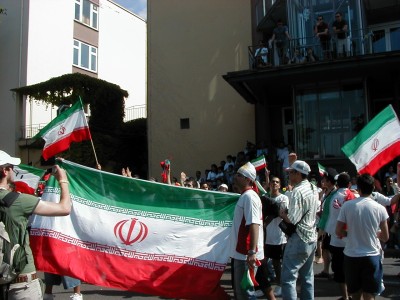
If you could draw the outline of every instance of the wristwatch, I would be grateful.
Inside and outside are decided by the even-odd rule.
[[[257,251],[253,250],[249,250],[248,253],[248,255],[253,255],[257,253]]]

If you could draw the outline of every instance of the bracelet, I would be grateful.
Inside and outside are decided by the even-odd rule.
[[[253,250],[249,250],[248,253],[248,255],[253,255],[257,253],[257,251]]]
[[[60,179],[59,184],[64,183],[69,184],[69,181],[65,180],[61,180]]]

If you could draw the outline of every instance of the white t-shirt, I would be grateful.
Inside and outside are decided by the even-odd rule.
[[[385,208],[369,197],[361,197],[350,201],[346,201],[343,205],[341,209],[337,220],[347,224],[347,237],[344,254],[351,257],[375,256],[380,255],[381,248],[377,233],[380,229],[380,223],[387,220],[389,217]]]
[[[337,219],[341,208],[344,203],[347,199],[348,195],[346,194],[347,188],[340,188],[333,194],[330,203],[328,220],[326,221],[325,231],[331,235],[330,245],[337,247],[345,247],[346,238],[339,239],[336,235],[335,230],[336,232]]]
[[[390,206],[391,198],[392,197],[388,197],[378,192],[373,192],[370,197],[378,203],[382,205],[383,206]]]
[[[287,239],[286,236],[279,227],[279,223],[282,221],[282,217],[276,217],[270,222],[266,228],[266,237],[265,244],[272,245],[281,245],[287,243]],[[280,204],[280,209],[286,209],[288,208],[288,204],[289,198],[285,195],[281,194],[276,197],[270,197]]]
[[[232,228],[230,244],[231,248],[231,257],[235,259],[242,260],[246,260],[248,248],[245,252],[246,254],[239,253],[236,249],[237,249],[238,244],[245,247],[244,243],[246,239],[245,235],[238,236],[243,233],[247,227],[251,224],[259,224],[259,236],[257,246],[257,253],[256,257],[260,260],[264,258],[263,243],[264,240],[263,235],[262,208],[261,200],[257,194],[254,190],[249,189],[242,194],[238,200],[235,208]]]

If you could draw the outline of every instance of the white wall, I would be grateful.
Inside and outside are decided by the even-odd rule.
[[[132,13],[120,7],[111,1],[105,0],[100,0],[99,23],[99,35],[98,72],[99,78],[116,84],[128,91],[129,95],[125,103],[125,108],[135,105],[139,105],[146,104],[146,22]]]
[[[30,1],[29,30],[28,42],[27,85],[35,84],[66,74],[71,73],[72,68],[73,50],[73,37],[74,1],[68,0],[37,0],[35,1]],[[26,120],[27,124],[49,123],[56,115],[56,109],[35,103],[27,103],[26,112]]]

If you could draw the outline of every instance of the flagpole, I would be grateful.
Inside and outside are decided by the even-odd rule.
[[[90,133],[90,128],[87,121],[86,114],[84,119],[86,124],[85,125],[87,126],[90,138],[91,143],[95,158],[96,164],[96,166],[99,166],[99,164],[97,156],[94,145],[92,138],[91,131]],[[83,105],[82,101],[80,96],[79,95],[79,100],[81,104],[83,112],[84,112]]]

